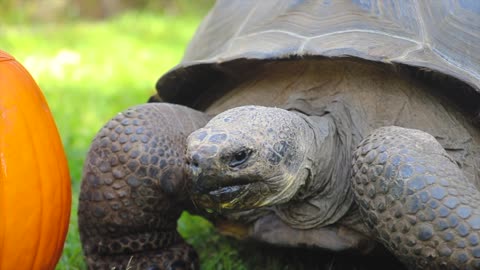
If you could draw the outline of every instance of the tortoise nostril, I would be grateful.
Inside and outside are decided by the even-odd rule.
[[[192,161],[192,166],[195,167],[199,168],[197,167],[199,166],[198,162],[194,161],[193,163]]]
[[[196,168],[200,167],[199,166],[199,156],[198,154],[194,154],[192,157],[191,162],[191,166],[195,167]]]
[[[198,154],[191,155],[187,162],[188,164],[190,175],[192,179],[193,183],[197,183],[198,179],[200,176],[202,169],[201,171],[200,164],[200,158]]]

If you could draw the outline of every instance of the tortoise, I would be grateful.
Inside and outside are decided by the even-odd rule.
[[[93,141],[84,166],[78,213],[81,242],[90,269],[198,269],[198,255],[176,232],[176,221],[183,210],[203,215],[222,228],[239,228],[229,232],[237,237],[282,246],[319,248],[338,252],[348,250],[366,254],[377,248],[388,250],[408,269],[480,269],[480,157],[480,129],[478,124],[480,103],[480,7],[476,0],[400,1],[264,1],[218,1],[197,30],[180,64],[161,77],[156,84],[157,93],[145,104],[130,108],[114,117],[99,132]]]

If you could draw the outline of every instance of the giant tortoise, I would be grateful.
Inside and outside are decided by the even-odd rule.
[[[84,252],[90,269],[198,269],[197,253],[176,233],[176,221],[183,210],[203,215],[223,227],[234,226],[236,237],[282,246],[319,248],[337,252],[353,249],[365,255],[379,247],[388,251],[408,269],[480,269],[480,129],[478,123],[480,103],[480,5],[477,0],[411,0],[399,1],[351,0],[285,1],[223,0],[216,3],[195,34],[181,63],[159,79],[156,86],[158,93],[146,104],[131,108],[117,115],[102,128],[94,139],[85,164],[79,207],[79,225]]]

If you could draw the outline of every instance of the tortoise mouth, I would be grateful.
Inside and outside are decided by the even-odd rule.
[[[203,207],[207,208],[211,208],[216,210],[225,209],[242,209],[243,207],[238,204],[248,191],[249,189],[254,183],[252,182],[245,183],[244,181],[240,183],[234,183],[213,188],[200,190],[198,188],[194,189],[193,196],[195,203]]]
[[[217,197],[220,198],[226,195],[229,196],[233,196],[237,195],[244,189],[250,184],[248,183],[246,184],[242,184],[229,186],[225,186],[208,192],[209,195],[213,197]],[[224,198],[228,200],[230,199],[228,198]]]
[[[243,196],[249,188],[252,184],[241,184],[239,185],[226,186],[215,190],[213,190],[202,196],[200,196],[200,200],[198,202],[204,206],[213,208],[218,209],[237,209],[244,208],[236,203],[240,201]]]
[[[252,178],[248,177],[244,177],[232,178],[224,175],[220,176],[213,175],[207,174],[201,174],[193,177],[194,186],[193,187],[193,193],[200,194],[208,194],[212,193],[212,195],[223,193],[234,192],[240,187],[248,185],[258,181],[257,179]]]
[[[273,185],[269,182],[277,182],[284,177],[281,175],[277,175],[266,180],[260,179],[257,177],[244,177],[229,179],[226,177],[218,177],[206,176],[197,178],[192,190],[192,198],[195,204],[203,208],[218,212],[226,211],[247,210],[265,206],[269,200],[277,191],[276,185]]]

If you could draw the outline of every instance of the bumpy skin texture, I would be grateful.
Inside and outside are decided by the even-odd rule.
[[[305,142],[313,139],[313,134],[306,135],[306,123],[297,116],[285,110],[255,106],[243,106],[224,112],[211,119],[205,127],[195,131],[187,138],[187,158],[191,163],[194,196],[199,194],[203,196],[195,196],[197,203],[204,207],[218,207],[226,209],[246,209],[281,203],[289,200],[304,183],[307,173],[299,172],[300,165],[304,162],[308,147]],[[306,140],[297,140],[304,137]]]
[[[355,154],[353,165],[353,182],[355,197],[363,217],[377,239],[382,243],[411,269],[480,269],[480,212],[478,205],[480,194],[476,187],[466,178],[460,168],[452,160],[437,141],[430,135],[421,131],[396,127],[384,127],[376,130],[361,143]]]
[[[182,106],[166,104],[145,104],[127,110],[119,114],[105,125],[99,132],[93,142],[85,163],[78,212],[80,235],[89,269],[198,269],[198,256],[191,247],[185,243],[176,230],[176,222],[183,210],[192,207],[187,192],[189,188],[185,170],[184,154],[186,136],[206,123],[207,118],[204,114]]]

